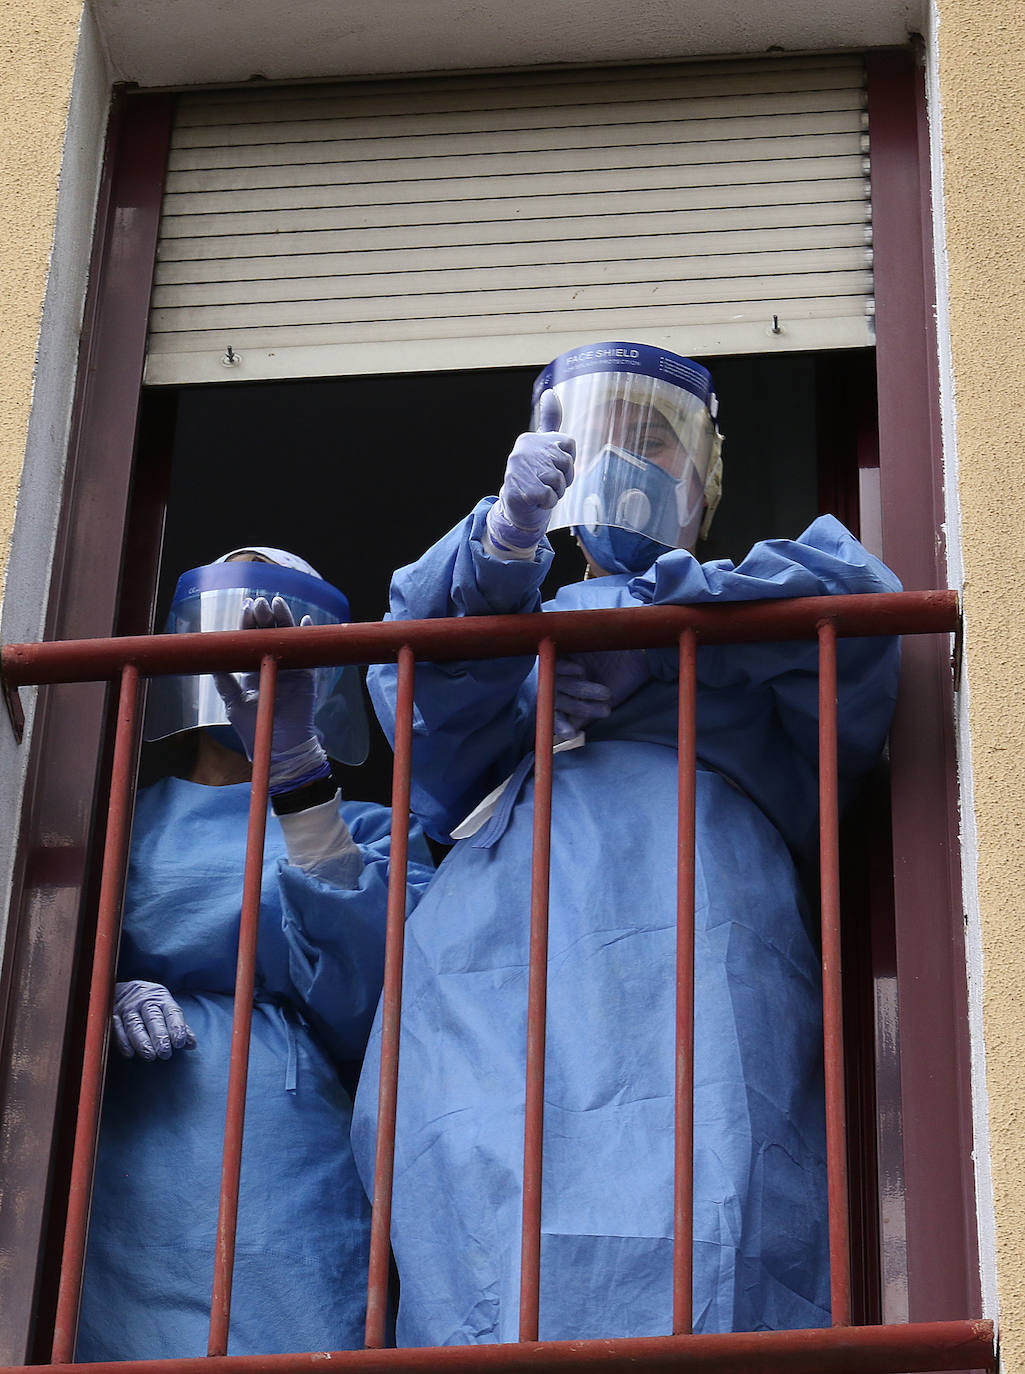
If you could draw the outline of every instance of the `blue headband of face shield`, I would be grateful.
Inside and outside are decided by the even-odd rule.
[[[307,615],[314,625],[347,623],[350,619],[348,600],[338,589],[315,575],[269,563],[236,561],[214,563],[190,570],[179,578],[163,632],[180,633],[237,630],[246,598],[281,596],[286,601],[297,624]],[[340,762],[355,765],[365,760],[369,745],[369,732],[358,668],[333,666],[314,669],[316,698],[315,724],[327,754]],[[143,737],[151,741],[197,728],[228,726],[227,716],[211,676],[207,675],[173,675],[151,679]]]

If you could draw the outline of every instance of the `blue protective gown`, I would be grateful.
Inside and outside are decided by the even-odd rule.
[[[207,1346],[250,785],[210,787],[168,777],[139,793],[136,806],[118,976],[163,982],[178,1000],[199,1044],[164,1061],[148,1062],[111,1053],[104,1099],[77,1355],[79,1361],[204,1355]],[[344,802],[340,808],[364,860],[357,888],[329,886],[287,862],[281,826],[272,815],[267,822],[230,1333],[229,1355],[360,1347],[363,1340],[370,1209],[353,1166],[349,1135],[352,1102],[339,1074],[348,1062],[351,1079],[361,1058],[381,988],[387,893],[390,811],[375,804]],[[409,906],[425,886],[433,867],[423,836],[414,825],[410,839]]]
[[[694,1320],[699,1332],[818,1326],[830,1319],[819,966],[793,857],[813,854],[817,829],[817,676],[814,643],[707,646],[699,650],[696,934]],[[539,1337],[549,1339],[654,1335],[671,1332],[677,652],[649,651],[654,678],[590,731],[584,747],[557,755],[554,764]],[[407,926],[392,1238],[401,1284],[397,1339],[401,1346],[517,1340],[521,1206],[532,780],[527,778],[502,837],[489,849],[471,837],[455,844]],[[429,833],[442,839],[533,745],[536,670],[530,658],[417,666],[413,806]],[[760,542],[736,569],[728,560],[703,565],[682,549],[664,554],[643,576],[613,575],[564,587],[544,610],[743,600],[899,589],[896,579],[832,517],[821,517],[797,540]],[[392,614],[398,618],[536,611],[550,551],[544,546],[533,562],[502,564],[483,551],[485,499],[466,522],[392,580]],[[893,639],[840,641],[840,764],[845,790],[880,754],[895,697],[899,650]],[[357,1095],[352,1138],[360,1176],[371,1187],[380,1029],[374,1026]],[[370,692],[386,729],[394,717],[395,669],[371,669]]]

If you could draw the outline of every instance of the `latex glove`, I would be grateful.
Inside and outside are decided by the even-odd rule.
[[[174,1050],[193,1049],[197,1045],[196,1037],[186,1023],[181,1009],[164,986],[157,983],[135,980],[115,984],[112,1022],[115,1039],[120,1053],[126,1057],[138,1056],[144,1060],[169,1059]]]
[[[600,682],[587,680],[583,665],[566,658],[557,658],[556,665],[554,731],[557,740],[570,739],[593,720],[607,717],[612,710],[610,689]]]
[[[504,480],[497,500],[487,513],[487,532],[494,550],[500,557],[531,557],[548,525],[552,509],[574,477],[575,439],[559,431],[562,418],[562,406],[554,391],[549,390],[541,397],[538,432],[520,434],[507,461]]]
[[[652,677],[644,650],[616,650],[560,655],[556,664],[556,709],[555,732],[558,738],[567,738],[595,720],[605,717]]]
[[[270,793],[274,794],[294,789],[330,774],[330,766],[314,726],[315,694],[315,675],[311,669],[287,669],[277,675],[274,722],[270,768]],[[241,683],[229,672],[215,672],[212,677],[224,703],[229,722],[239,736],[249,758],[253,758],[259,691],[259,671],[243,674]],[[244,600],[239,629],[290,628],[296,624],[286,601],[276,595],[270,603],[263,597]],[[313,622],[305,615],[299,625],[306,626]]]

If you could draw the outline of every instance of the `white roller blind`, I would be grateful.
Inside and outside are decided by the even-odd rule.
[[[855,58],[808,58],[211,92],[180,96],[161,224],[145,381],[157,384],[538,364],[585,341],[620,336],[694,355],[859,346],[872,343],[869,168],[862,64]]]

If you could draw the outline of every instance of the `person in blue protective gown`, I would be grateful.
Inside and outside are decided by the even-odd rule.
[[[198,1356],[207,1350],[247,827],[257,675],[158,679],[152,684],[146,734],[164,736],[166,746],[188,745],[186,766],[140,790],[136,803],[114,1006],[113,1035],[123,1057],[112,1056],[106,1082],[76,1357],[80,1361]],[[391,812],[379,805],[342,799],[321,740],[336,759],[359,762],[358,676],[335,669],[279,673],[271,766],[271,813],[267,818],[228,1354],[242,1355],[362,1346],[370,1207],[355,1171],[349,1139],[351,1093],[382,983]],[[281,625],[348,619],[346,599],[296,556],[263,548],[242,550],[180,579],[168,629],[219,629],[245,627]],[[423,835],[412,827],[407,901],[412,905],[433,870]]]
[[[542,1341],[671,1333],[677,781],[677,650],[577,654],[558,659],[551,851],[539,1335]],[[698,658],[693,1295],[695,1332],[816,1327],[830,1322],[822,1056],[821,971],[797,864],[814,860],[817,837],[817,668],[814,642],[702,646]],[[522,657],[416,666],[412,807],[432,837],[456,841],[406,928],[392,1239],[401,1284],[396,1339],[401,1346],[517,1341],[518,1323],[536,664]],[[501,488],[391,583],[391,616],[402,619],[686,603],[712,603],[897,590],[897,580],[832,516],[819,517],[799,538],[759,542],[741,562],[699,562],[690,552],[721,488],[712,381],[699,365],[641,345],[609,344],[562,357],[539,378],[536,430],[516,441]],[[865,638],[839,641],[840,776],[844,795],[879,756],[893,707],[898,671],[897,641]],[[371,1187],[380,1034],[374,1026],[355,1103],[353,1146],[363,1182]],[[552,557],[548,523],[572,526],[588,560],[588,576],[541,605],[538,591]],[[394,722],[396,669],[386,664],[370,671],[371,696],[386,731]]]

